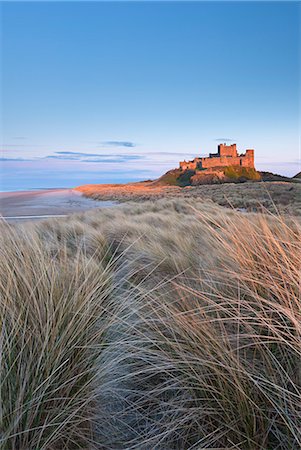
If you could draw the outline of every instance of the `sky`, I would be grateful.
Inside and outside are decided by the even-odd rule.
[[[1,2],[1,60],[2,64],[1,91],[1,151],[0,190],[18,190],[45,187],[69,187],[89,183],[113,183],[152,179],[178,165],[178,161],[214,152],[220,142],[236,142],[241,153],[247,148],[254,148],[256,169],[294,176],[300,169],[300,2],[63,2]]]

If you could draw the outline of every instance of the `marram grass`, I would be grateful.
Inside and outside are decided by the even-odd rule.
[[[292,218],[263,214],[242,214],[210,204],[179,199],[127,204],[114,209],[90,212],[70,218],[14,227],[2,226],[0,269],[1,317],[1,380],[0,440],[2,449],[196,449],[229,448],[246,450],[301,449],[301,310],[300,306],[301,224]]]

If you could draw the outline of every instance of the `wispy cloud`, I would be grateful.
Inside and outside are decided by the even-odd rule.
[[[296,166],[301,165],[301,160],[295,159],[297,160],[283,161],[271,161],[273,162],[264,161],[258,162],[257,166],[258,165],[262,165],[261,166],[265,165],[266,166],[270,165],[277,166],[292,166],[290,165]]]
[[[94,163],[121,163],[125,162],[141,160],[145,158],[145,155],[135,154],[100,154],[80,152],[65,151],[56,152],[52,155],[46,156],[45,159],[52,159],[70,161],[76,161]]]
[[[193,152],[148,152],[147,155],[158,156],[167,155],[165,156],[170,156],[189,157],[193,157],[197,155],[200,156],[207,156],[209,155],[205,153],[203,154],[198,153],[200,152],[195,151]]]
[[[223,137],[219,137],[221,138],[216,138],[215,141],[218,142],[233,142],[236,140],[234,139]]]
[[[10,147],[22,147],[25,145],[19,144],[3,144],[3,147],[4,149]]]
[[[133,142],[129,141],[103,141],[105,142],[101,142],[101,146],[106,147],[121,147],[132,148],[137,146],[137,144]]]
[[[45,145],[35,144],[12,144],[8,143],[10,144],[2,144],[2,147],[5,148],[14,148],[25,147],[29,148],[34,147],[45,147]]]
[[[197,155],[195,152],[160,152],[134,153],[95,153],[71,151],[58,151],[48,155],[37,157],[25,157],[19,156],[13,157],[3,155],[0,159],[0,161],[10,161],[14,162],[27,161],[40,161],[45,160],[64,161],[90,163],[114,163],[118,164],[122,163],[140,161],[151,161],[152,164],[159,165],[165,162],[173,164],[174,160],[190,159]],[[203,155],[197,154],[200,156],[205,156]],[[10,153],[10,150],[6,151]]]
[[[19,157],[15,158],[5,157],[0,157],[0,161],[12,161],[12,162],[16,161],[17,162],[22,161],[26,162],[24,161],[32,161],[32,159],[26,158],[17,158]]]

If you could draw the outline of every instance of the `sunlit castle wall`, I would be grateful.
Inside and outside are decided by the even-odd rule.
[[[218,152],[214,154],[209,154],[209,157],[201,158],[196,158],[191,161],[184,161],[180,162],[180,170],[190,170],[205,169],[217,167],[238,166],[250,168],[254,168],[254,149],[248,149],[245,154],[238,155],[236,143],[229,146],[225,144],[220,144],[218,147]]]

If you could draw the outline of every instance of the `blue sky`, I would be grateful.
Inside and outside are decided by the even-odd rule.
[[[3,2],[2,7],[2,106],[3,118],[1,148],[2,170],[2,190],[41,187],[71,186],[91,182],[118,182],[154,178],[176,165],[179,160],[214,151],[221,140],[237,142],[239,149],[255,148],[256,168],[291,175],[300,170],[299,128],[300,112],[299,68],[300,52],[300,4],[292,2],[59,2]]]

